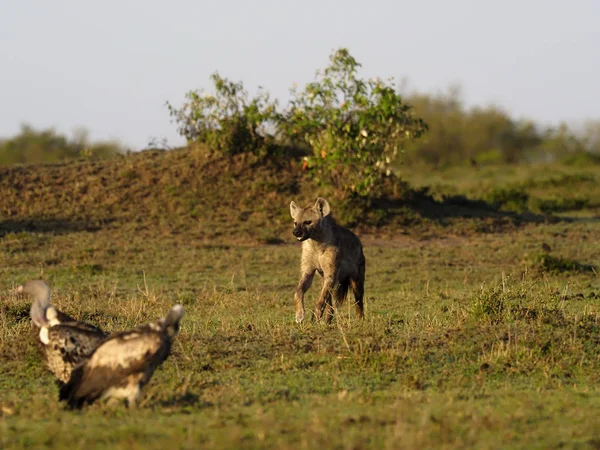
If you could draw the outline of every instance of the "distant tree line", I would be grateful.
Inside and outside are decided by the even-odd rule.
[[[530,120],[516,120],[500,108],[493,106],[468,108],[462,103],[459,89],[451,89],[447,92],[435,95],[415,94],[405,96],[405,101],[413,107],[415,114],[423,119],[429,126],[429,132],[420,139],[409,143],[402,158],[404,163],[425,163],[436,166],[448,166],[467,163],[474,164],[544,162],[560,161],[570,163],[600,162],[600,121],[588,121],[578,131],[563,123],[556,127],[543,127]]]
[[[117,142],[109,141],[90,142],[87,132],[81,129],[75,132],[72,138],[58,133],[53,129],[37,130],[28,125],[22,125],[20,132],[13,137],[0,139],[0,165],[7,165],[19,163],[50,163],[76,159],[103,159],[125,152],[124,148]]]

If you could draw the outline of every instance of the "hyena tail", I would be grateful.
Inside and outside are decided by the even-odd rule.
[[[345,300],[348,294],[348,293],[350,286],[350,281],[351,280],[347,279],[341,282],[337,287],[334,297],[335,301],[335,307],[339,306],[344,303]]]

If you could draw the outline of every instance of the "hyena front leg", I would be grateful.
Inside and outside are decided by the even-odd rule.
[[[315,306],[314,317],[315,321],[319,321],[323,314],[326,307],[328,308],[328,321],[330,323],[333,312],[332,298],[335,281],[334,277],[325,275],[324,278],[323,287],[319,298]]]
[[[295,314],[297,323],[301,323],[304,319],[305,315],[304,302],[304,296],[305,292],[309,289],[312,283],[314,276],[315,272],[314,270],[311,272],[306,272],[302,274],[300,281],[296,289],[295,294],[295,306],[296,312]]]

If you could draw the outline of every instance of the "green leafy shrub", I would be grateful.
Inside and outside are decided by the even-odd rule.
[[[179,110],[167,101],[170,115],[177,124],[179,134],[186,138],[189,143],[198,141],[205,143],[211,148],[227,155],[232,155],[245,152],[259,153],[268,151],[273,142],[273,137],[267,131],[269,125],[275,121],[277,102],[270,100],[268,93],[260,90],[256,97],[250,99],[241,82],[233,82],[215,73],[210,76],[214,84],[215,94],[207,94],[202,90],[191,90],[185,96],[186,100]]]
[[[312,170],[317,180],[356,194],[360,197],[372,195],[391,172],[390,163],[403,148],[404,142],[421,136],[427,129],[426,124],[412,113],[411,107],[404,103],[396,92],[393,81],[384,82],[378,79],[364,80],[358,77],[357,71],[361,66],[350,54],[347,49],[339,49],[330,56],[330,64],[323,72],[317,72],[316,81],[307,84],[302,92],[292,88],[293,98],[289,109],[280,119],[280,127],[293,141],[310,145],[314,154],[306,158],[305,168]]]

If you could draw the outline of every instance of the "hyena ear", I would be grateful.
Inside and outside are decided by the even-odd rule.
[[[300,209],[294,201],[291,201],[290,206],[290,211],[291,217],[295,219],[296,216],[299,209]]]
[[[322,218],[330,214],[331,210],[328,201],[323,198],[319,197],[316,201],[314,208],[318,210]]]

